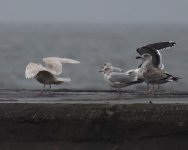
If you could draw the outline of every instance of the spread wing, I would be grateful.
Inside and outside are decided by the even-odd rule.
[[[161,42],[149,44],[146,46],[153,48],[157,50],[160,50],[168,48],[173,47],[176,43],[172,41],[168,41],[166,42]]]
[[[154,67],[158,68],[162,68],[165,66],[162,63],[162,57],[159,50],[161,50],[167,48],[172,47],[177,43],[169,41],[167,42],[161,42],[149,44],[139,48],[136,51],[141,55],[145,54],[147,53],[151,55],[152,57],[152,59]]]
[[[124,73],[120,73],[114,72],[113,73],[112,72],[109,80],[112,82],[119,82],[117,83],[121,82],[124,83],[128,83],[132,82],[136,80],[135,78],[128,75]]]
[[[29,63],[26,67],[25,72],[25,77],[27,78],[31,78],[35,77],[38,73],[38,72],[43,71],[47,71],[47,69],[40,64],[33,63]]]
[[[138,48],[137,51],[140,55],[146,54],[147,53],[151,55],[152,56],[152,60],[154,67],[159,68],[161,63],[161,55],[159,51],[151,47],[145,46]]]
[[[58,75],[62,73],[62,64],[67,63],[76,64],[81,62],[75,60],[66,58],[50,57],[45,57],[47,58],[43,58],[44,64],[45,62],[45,67],[50,70],[51,70],[51,71],[54,75]]]

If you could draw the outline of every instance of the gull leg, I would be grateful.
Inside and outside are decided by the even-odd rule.
[[[151,95],[153,88],[153,86],[151,86],[148,91],[147,94],[150,95]]]
[[[116,89],[120,96],[121,94],[121,88],[118,88]]]
[[[150,87],[147,92],[148,96],[150,94],[151,90],[152,87]]]
[[[151,95],[154,95],[155,87],[155,85],[153,83],[152,86]]]
[[[119,93],[119,97],[121,94],[121,88],[118,89]]]
[[[43,93],[45,88],[45,84],[44,83],[43,88],[41,93]]]
[[[160,85],[161,84],[157,84],[158,86],[158,92],[157,90],[156,94],[159,95]]]
[[[42,89],[40,93],[37,95],[42,95],[42,93],[43,93],[45,88],[45,84],[44,84]]]
[[[149,92],[149,83],[147,83],[147,88],[145,94],[148,94]]]
[[[153,95],[155,91],[155,84],[153,84]]]
[[[117,99],[119,99],[121,95],[121,88],[117,88],[118,95]]]
[[[50,94],[51,86],[51,84],[47,84],[49,85],[49,89],[48,94]]]

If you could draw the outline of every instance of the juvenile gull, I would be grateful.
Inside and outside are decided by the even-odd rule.
[[[141,57],[143,61],[143,63],[141,67],[143,71],[143,76],[146,82],[146,83],[154,85],[153,86],[149,89],[148,88],[147,93],[152,94],[154,93],[154,86],[156,84],[163,84],[168,82],[177,81],[182,78],[176,77],[168,73],[163,69],[158,68],[154,67],[152,60],[152,56],[149,54],[143,54]]]
[[[26,66],[25,73],[25,77],[28,78],[34,78],[39,82],[44,85],[43,90],[45,87],[45,85],[49,85],[49,86],[51,90],[51,84],[60,84],[65,82],[69,82],[72,80],[69,78],[60,78],[56,76],[59,75],[62,73],[62,64],[66,63],[77,64],[81,62],[75,60],[66,58],[50,57],[45,57],[47,58],[43,58],[43,63],[44,61],[45,66],[43,66],[40,64],[34,63],[30,63]]]
[[[168,42],[161,42],[149,44],[141,47],[136,50],[140,55],[146,54],[150,54],[152,57],[153,66],[157,68],[163,69],[164,67],[163,63],[162,62],[162,57],[160,51],[160,50],[169,48],[174,46],[177,43],[170,41],[166,41]],[[140,67],[142,64],[139,66]]]
[[[140,80],[138,80],[137,76],[130,71],[131,72],[116,72],[113,70],[113,66],[112,65],[103,67],[101,68],[103,69],[99,71],[102,72],[104,76],[104,78],[110,86],[110,87],[118,89],[116,90],[120,92],[121,92],[121,88],[123,88],[127,86],[134,85],[132,84],[140,83]]]

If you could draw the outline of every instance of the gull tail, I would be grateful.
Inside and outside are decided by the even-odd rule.
[[[57,79],[56,84],[67,83],[71,81],[71,78],[57,78],[56,81]]]
[[[168,78],[166,78],[168,82],[176,81],[176,83],[179,79],[183,79],[182,78],[174,76],[170,74],[166,73],[167,77]]]
[[[80,62],[76,60],[67,58],[59,58],[60,62],[63,63],[68,63],[75,64],[79,64]]]
[[[179,77],[172,76],[171,79],[172,81],[176,81],[176,83],[179,79],[183,79]]]

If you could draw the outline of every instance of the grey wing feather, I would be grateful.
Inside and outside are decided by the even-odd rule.
[[[135,81],[135,78],[132,77],[124,73],[115,73],[115,72],[111,74],[110,81],[113,82],[126,82],[124,83],[129,82]]]
[[[45,67],[51,71],[54,75],[60,75],[62,72],[62,64],[66,63],[77,64],[81,62],[71,59],[67,58],[51,57],[45,57],[47,58],[43,58],[44,64],[45,62]]]

